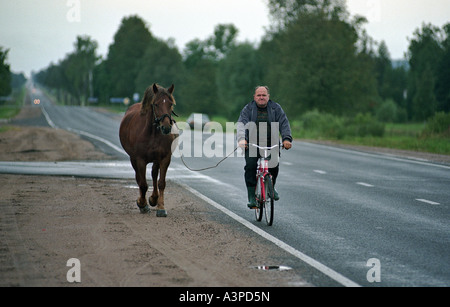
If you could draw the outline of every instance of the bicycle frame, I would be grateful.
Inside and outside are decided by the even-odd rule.
[[[273,222],[274,212],[274,193],[273,180],[272,176],[269,171],[269,155],[268,151],[275,148],[280,145],[275,145],[271,147],[263,147],[253,144],[249,144],[263,151],[264,154],[259,155],[258,165],[256,177],[257,181],[257,185],[255,191],[255,198],[259,205],[255,211],[255,216],[257,221],[260,222],[262,219],[263,214],[265,215],[267,224],[268,226],[272,226]]]
[[[249,144],[263,151],[264,155],[259,158],[257,172],[257,183],[259,183],[260,191],[261,191],[261,195],[259,195],[258,186],[258,184],[256,188],[256,193],[255,193],[257,201],[261,204],[264,204],[266,201],[266,193],[265,188],[264,179],[266,175],[270,175],[269,170],[268,164],[269,160],[269,156],[268,151],[273,149],[279,146],[280,145],[275,145],[271,147],[264,147],[254,144]]]

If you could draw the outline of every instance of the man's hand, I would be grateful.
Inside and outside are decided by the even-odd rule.
[[[244,149],[242,150],[247,149],[248,145],[247,141],[244,139],[242,139],[238,144],[240,148]]]
[[[283,147],[287,150],[288,150],[292,147],[292,143],[290,141],[286,140],[284,141],[283,142]]]

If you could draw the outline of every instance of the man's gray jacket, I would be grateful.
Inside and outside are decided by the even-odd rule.
[[[250,137],[248,136],[257,136],[255,129],[257,125],[253,125],[250,123],[256,123],[257,117],[257,105],[255,101],[252,101],[244,107],[242,111],[238,120],[237,127],[237,140],[238,142],[244,139],[249,143]],[[282,141],[288,140],[288,141],[292,142],[292,136],[289,122],[287,117],[284,111],[281,106],[277,103],[269,100],[267,105],[268,119],[269,123],[278,123],[278,129],[281,136]],[[278,134],[276,138],[279,138]]]

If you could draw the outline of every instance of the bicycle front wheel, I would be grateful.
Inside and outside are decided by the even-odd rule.
[[[263,199],[261,186],[258,181],[255,193],[256,197],[256,200],[259,206],[259,208],[255,209],[255,217],[258,222],[260,222],[261,221],[263,217],[263,213],[264,209],[263,202],[261,201],[262,197]],[[259,179],[258,180],[259,182]]]
[[[266,175],[264,179],[266,197],[265,198],[265,208],[264,213],[265,211],[266,222],[268,226],[272,226],[273,222],[274,212],[274,189],[273,185],[272,176],[270,175]]]

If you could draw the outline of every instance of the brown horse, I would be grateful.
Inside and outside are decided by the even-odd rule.
[[[173,121],[172,117],[175,100],[172,94],[174,90],[174,85],[167,89],[154,84],[146,89],[142,102],[131,106],[123,117],[120,127],[119,135],[122,146],[129,156],[132,165],[135,171],[135,178],[140,190],[140,196],[137,200],[137,205],[142,213],[148,213],[150,209],[145,198],[148,187],[146,179],[146,168],[148,163],[153,163],[152,168],[153,192],[149,199],[150,206],[157,206],[157,217],[166,217],[167,213],[164,207],[164,191],[166,184],[165,180],[168,167],[171,161],[171,146],[176,136],[172,132]],[[158,182],[158,172],[160,177]]]

